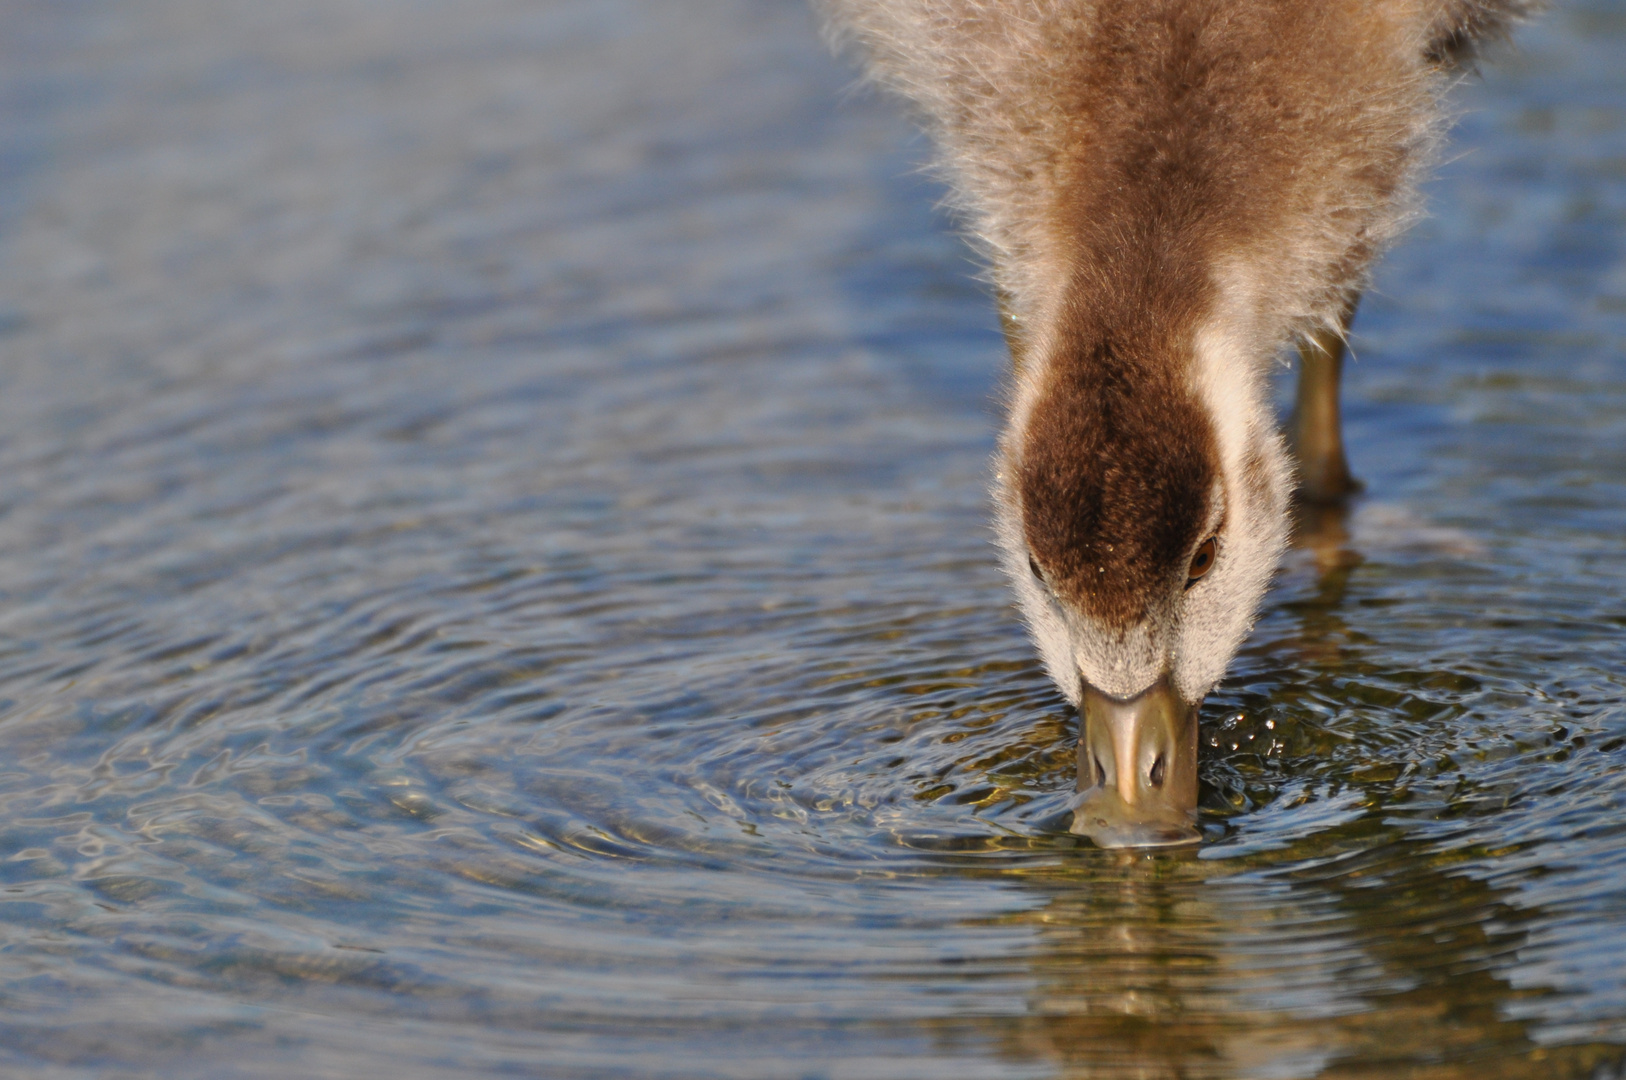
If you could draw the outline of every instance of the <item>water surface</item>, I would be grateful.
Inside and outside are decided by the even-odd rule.
[[[0,14],[0,1065],[13,1076],[1086,1077],[1614,1077],[1626,1050],[1626,76],[1626,9],[1598,0],[1563,5],[1463,92],[1455,155],[1429,189],[1433,215],[1385,263],[1361,313],[1349,383],[1350,453],[1370,492],[1349,515],[1307,522],[1249,646],[1204,713],[1203,849],[1181,857],[1098,851],[1055,830],[1072,782],[1073,715],[1037,666],[994,565],[986,491],[1004,355],[987,298],[918,167],[926,150],[887,104],[852,94],[801,5],[784,0],[367,1],[23,0]]]

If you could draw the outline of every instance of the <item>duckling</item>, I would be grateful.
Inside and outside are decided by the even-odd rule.
[[[1248,635],[1287,540],[1296,473],[1268,395],[1268,372],[1291,343],[1301,343],[1301,391],[1295,437],[1301,498],[1336,501],[1353,491],[1338,427],[1337,379],[1349,323],[1373,260],[1417,214],[1416,183],[1442,137],[1444,90],[1482,44],[1531,12],[1533,0],[818,0],[836,42],[857,48],[871,77],[910,101],[935,142],[954,206],[986,255],[1013,363],[993,490],[1003,564],[1045,668],[1081,716],[1073,830],[1109,847],[1195,841],[1199,708]]]

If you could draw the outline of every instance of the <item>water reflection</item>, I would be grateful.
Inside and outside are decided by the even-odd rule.
[[[1013,920],[1036,933],[1029,959],[1035,987],[1021,1019],[989,1019],[981,1026],[1015,1062],[1052,1064],[1060,1076],[1084,1078],[1299,1077],[1589,1077],[1610,1074],[1623,1062],[1621,1049],[1606,1043],[1547,1046],[1513,1007],[1531,997],[1497,972],[1528,942],[1528,929],[1550,913],[1513,903],[1513,893],[1454,871],[1459,864],[1396,830],[1365,826],[1320,834],[1297,866],[1222,865],[1188,856],[1102,856],[1022,879],[1039,902]]]
[[[1300,503],[1295,505],[1291,547],[1310,552],[1318,579],[1317,605],[1324,608],[1336,608],[1344,596],[1350,573],[1365,560],[1352,545],[1350,517],[1358,503]]]
[[[1124,860],[1057,831],[1073,783],[1074,717],[1035,662],[990,551],[985,496],[1001,355],[995,318],[956,237],[933,218],[904,124],[882,103],[849,100],[800,0],[414,4],[89,2],[12,6],[0,38],[0,378],[0,1065],[8,1074],[829,1077],[1583,1075],[1626,1041],[1626,687],[1623,683],[1626,331],[1621,282],[1621,20],[1597,5],[1554,16],[1474,106],[1433,232],[1393,254],[1362,310],[1348,399],[1350,452],[1371,493],[1346,517],[1307,521],[1251,643],[1205,713],[1201,856]]]

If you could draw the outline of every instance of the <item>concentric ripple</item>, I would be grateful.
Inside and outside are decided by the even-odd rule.
[[[1431,190],[1436,214],[1388,261],[1360,316],[1349,394],[1352,455],[1370,493],[1347,513],[1308,518],[1250,645],[1203,713],[1202,848],[1158,857],[1096,850],[1065,832],[1076,721],[1035,662],[992,558],[986,491],[1003,356],[987,297],[916,167],[924,150],[886,104],[852,95],[800,2],[281,0],[275,3],[15,4],[0,40],[0,1059],[6,1076],[1091,1077],[1614,1077],[1626,1042],[1626,138],[1619,10],[1564,5],[1465,93],[1460,149]]]

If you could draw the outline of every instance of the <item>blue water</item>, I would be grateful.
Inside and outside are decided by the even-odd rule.
[[[1428,190],[1432,213],[1384,263],[1359,315],[1347,384],[1350,457],[1368,492],[1349,512],[1306,521],[1253,640],[1204,712],[1203,847],[1179,857],[1100,851],[1054,830],[1071,787],[1074,718],[1035,662],[993,561],[986,489],[1004,355],[987,295],[919,167],[928,152],[887,102],[859,93],[792,0],[655,2],[23,0],[0,13],[0,1068],[9,1076],[320,1077],[1611,1077],[1626,1054],[1626,50],[1626,7],[1566,2],[1460,90],[1454,149]]]

